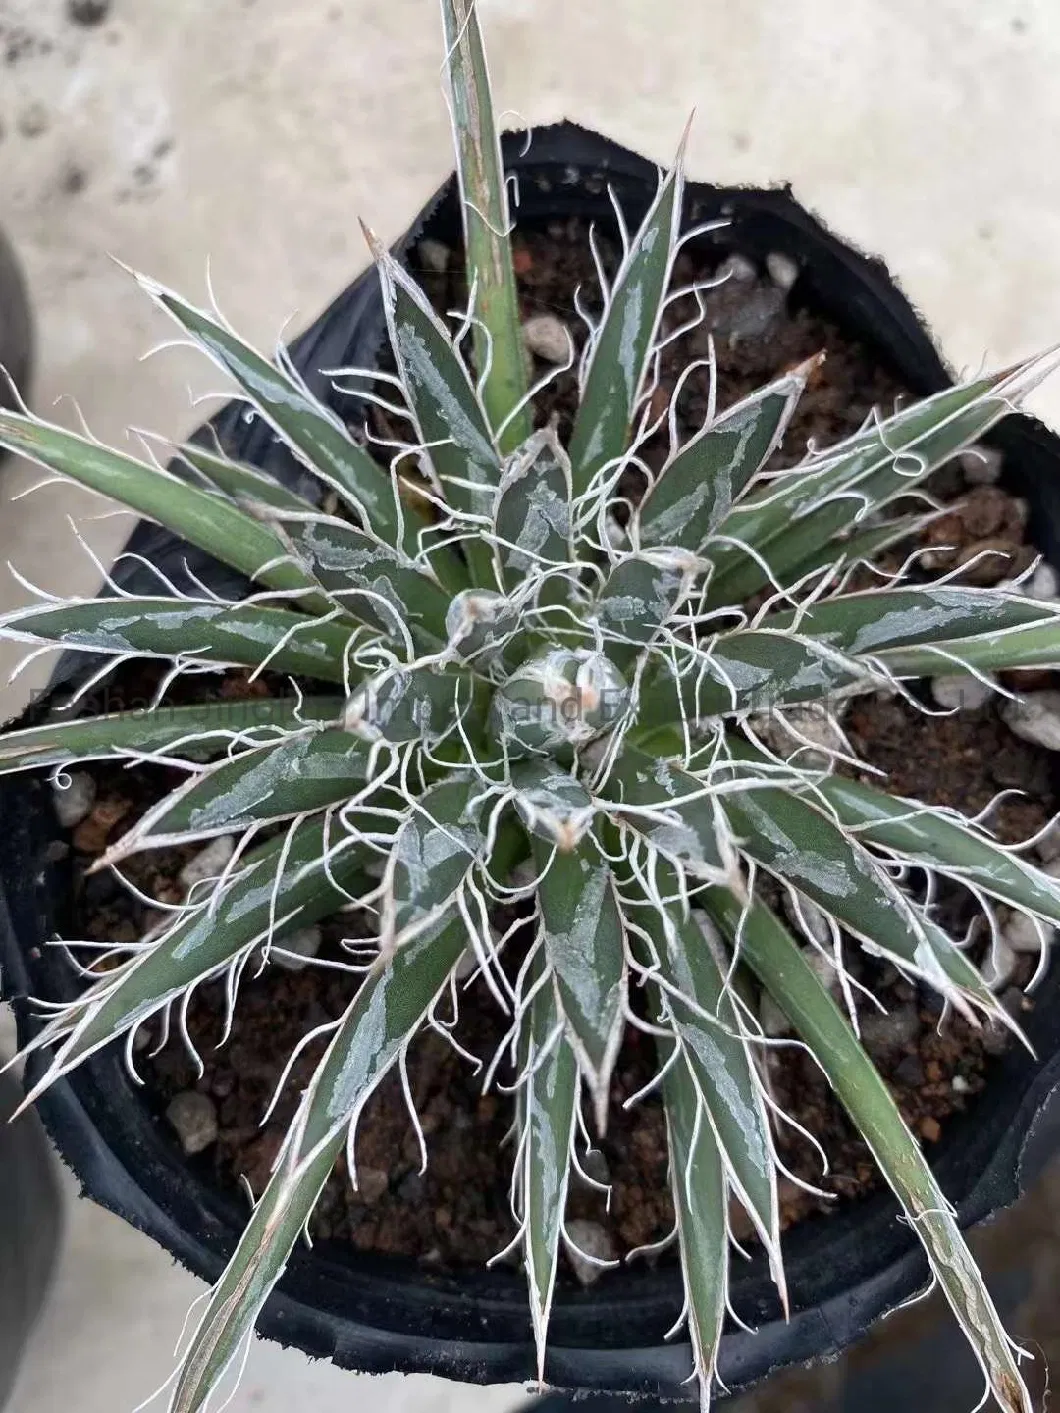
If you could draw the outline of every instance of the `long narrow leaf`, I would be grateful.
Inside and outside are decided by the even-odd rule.
[[[444,987],[467,942],[462,924],[450,921],[435,926],[368,974],[342,1019],[305,1094],[275,1170],[185,1352],[168,1413],[203,1413],[210,1397],[238,1355],[271,1291],[283,1275],[292,1251],[366,1101],[400,1057]]]
[[[1051,617],[1046,621],[1030,624],[1012,630],[884,650],[879,653],[879,661],[897,677],[912,678],[949,673],[966,668],[973,671],[994,672],[1023,667],[1049,668],[1060,667],[1060,623]]]
[[[161,597],[157,598],[71,600],[57,605],[31,606],[0,617],[0,629],[9,640],[62,646],[68,649],[106,655],[152,657],[252,667],[266,664],[275,671],[341,684],[350,630],[342,625],[279,608],[249,604]]]
[[[135,707],[106,715],[53,722],[0,735],[0,775],[26,770],[137,753],[161,752],[176,748],[184,759],[197,760],[224,753],[236,739],[249,745],[306,723],[337,721],[343,710],[342,698],[313,697],[299,701],[295,696],[281,699],[255,698],[207,702],[194,706],[147,710]]]
[[[571,536],[571,470],[568,458],[553,429],[544,429],[536,433],[506,460],[493,511],[494,530],[499,542],[497,554],[504,580],[515,584],[533,570],[571,563],[574,557]],[[561,595],[565,588],[562,576],[555,576],[544,584],[546,594],[551,589]]]
[[[179,456],[204,479],[235,502],[312,514],[317,509],[311,501],[290,490],[275,478],[248,464],[237,462],[219,451],[214,451],[194,443],[186,443],[179,448]]]
[[[501,451],[509,451],[531,433],[529,412],[511,416],[527,390],[518,305],[508,233],[510,222],[506,185],[494,115],[487,66],[474,0],[441,0],[446,47],[451,115],[456,142],[457,170],[463,216],[468,287],[475,295],[474,349],[479,371],[491,368],[482,393],[490,425],[500,438]]]
[[[615,565],[589,612],[590,622],[597,626],[607,645],[608,654],[619,668],[626,668],[641,650],[650,644],[664,623],[670,619],[691,590],[699,564],[694,557],[682,552],[665,550],[626,556]]]
[[[750,965],[811,1050],[856,1127],[868,1143],[885,1179],[895,1192],[927,1254],[932,1270],[977,1356],[997,1400],[1006,1413],[1032,1413],[1033,1406],[1005,1332],[976,1263],[961,1234],[951,1208],[886,1087],[834,1001],[782,924],[764,906],[756,905],[741,919],[740,905],[732,895],[716,889],[705,895],[709,909],[732,940],[739,936],[741,957]]]

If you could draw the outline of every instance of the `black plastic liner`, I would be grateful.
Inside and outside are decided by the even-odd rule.
[[[318,1244],[312,1253],[299,1251],[259,1322],[260,1333],[346,1367],[370,1371],[424,1371],[480,1383],[533,1379],[536,1367],[523,1278],[509,1271],[467,1273],[458,1279],[428,1274],[410,1263],[373,1259]],[[785,1324],[763,1260],[734,1263],[732,1297],[739,1316],[760,1330],[752,1337],[733,1326],[722,1340],[720,1372],[729,1388],[743,1387],[784,1365],[834,1355],[859,1337],[874,1320],[925,1284],[927,1266],[915,1238],[885,1193],[800,1223],[784,1240],[793,1318]],[[218,1277],[246,1219],[246,1208],[211,1185],[137,1096],[114,1049],[91,1059],[39,1101],[43,1122],[91,1196],[158,1240],[185,1265],[209,1281]],[[688,191],[687,225],[725,214],[731,225],[705,238],[761,261],[774,250],[794,258],[802,272],[792,294],[868,345],[918,394],[934,392],[952,381],[915,313],[882,266],[834,238],[784,190],[748,191],[692,184]],[[965,1225],[1015,1201],[1057,1146],[1060,1106],[1052,1101],[1060,1076],[1060,970],[1052,968],[1025,1023],[1038,1058],[1015,1049],[1000,1059],[972,1112],[948,1123],[933,1166]],[[682,1305],[677,1272],[633,1267],[582,1293],[559,1293],[553,1314],[546,1377],[554,1386],[575,1390],[687,1398],[691,1358],[687,1341],[662,1341]],[[68,884],[60,867],[46,863],[46,846],[56,833],[45,783],[19,777],[0,791],[0,954],[8,997],[71,995],[74,982],[58,951],[39,944],[61,928]],[[577,215],[610,222],[609,184],[632,222],[648,207],[658,177],[654,165],[581,128],[567,124],[537,130],[525,156],[523,134],[506,139],[507,162],[519,179],[518,221],[528,224]],[[315,391],[347,414],[357,409],[334,395],[319,370],[374,361],[385,329],[376,278],[371,272],[355,282],[293,347],[295,361]],[[1004,452],[1012,484],[1031,500],[1034,541],[1058,563],[1060,440],[1027,416],[1011,416],[987,440]],[[227,449],[293,485],[304,476],[259,420],[232,406],[212,424]],[[155,526],[140,525],[129,546],[172,574],[181,556],[220,589],[238,582]],[[430,204],[398,248],[403,254],[424,234],[456,245],[461,224],[452,182]],[[21,1038],[30,1039],[34,1022],[20,1005]],[[130,584],[141,569],[122,573]]]

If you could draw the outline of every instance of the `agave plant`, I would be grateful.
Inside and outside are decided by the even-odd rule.
[[[577,365],[581,399],[569,439],[534,425],[508,240],[509,216],[480,35],[470,0],[442,0],[471,301],[455,328],[438,317],[407,271],[371,237],[397,373],[345,369],[342,377],[412,425],[387,474],[359,437],[307,391],[282,349],[271,361],[249,347],[220,318],[143,278],[142,287],[213,360],[319,484],[320,499],[305,499],[217,450],[188,444],[171,471],[22,413],[0,413],[0,443],[160,523],[253,581],[238,603],[160,583],[158,595],[34,603],[3,620],[8,639],[104,656],[103,672],[136,657],[168,662],[153,711],[61,721],[10,733],[0,744],[2,770],[52,769],[104,758],[176,764],[187,780],[141,817],[95,865],[116,871],[136,852],[229,835],[235,852],[147,937],[92,964],[77,1000],[51,1010],[31,1048],[51,1057],[28,1101],[102,1047],[133,1038],[148,1018],[184,1012],[194,987],[223,979],[231,1014],[246,970],[268,964],[295,931],[335,913],[372,926],[372,959],[315,1072],[237,1250],[195,1328],[170,1393],[172,1410],[199,1411],[235,1363],[343,1151],[356,1185],[355,1133],[366,1100],[472,968],[509,1021],[504,1050],[485,1065],[486,1083],[509,1061],[515,1113],[512,1207],[543,1379],[568,1182],[590,1129],[607,1125],[613,1063],[628,1025],[651,1036],[666,1119],[687,1325],[704,1406],[710,1399],[727,1308],[731,1200],[746,1208],[784,1298],[775,1148],[752,973],[820,1064],[900,1201],[1002,1407],[1029,1409],[1016,1348],[1005,1333],[943,1193],[861,1044],[846,953],[860,945],[971,1018],[1012,1025],[964,948],[933,917],[934,880],[957,879],[989,916],[995,901],[1060,925],[1060,884],[993,839],[984,824],[856,782],[837,719],[841,699],[931,674],[1060,664],[1060,611],[1011,589],[982,590],[929,576],[916,557],[862,588],[872,556],[917,528],[924,478],[1005,415],[1049,367],[1036,358],[869,421],[855,437],[781,472],[765,472],[815,364],[801,365],[708,421],[684,443],[652,399],[674,262],[683,241],[681,154],[624,249]],[[253,725],[233,726],[230,703],[169,707],[165,697],[178,675],[237,666],[313,686],[254,702]],[[649,487],[637,505],[621,501],[618,481],[629,465],[641,466]],[[670,453],[656,474],[640,458],[647,438],[669,430]],[[808,711],[832,725],[831,744],[807,732]],[[793,931],[767,903],[786,896]]]

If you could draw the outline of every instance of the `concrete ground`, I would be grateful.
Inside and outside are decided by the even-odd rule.
[[[110,0],[100,24],[73,23],[67,0],[0,0],[0,217],[26,265],[41,336],[34,404],[66,421],[79,409],[100,438],[120,443],[130,425],[180,437],[204,416],[188,396],[217,390],[208,373],[181,351],[137,361],[165,333],[112,256],[200,299],[208,258],[219,300],[234,325],[261,342],[308,321],[365,263],[357,215],[392,239],[450,168],[449,139],[439,82],[439,24],[435,0]],[[727,182],[793,181],[797,194],[846,237],[885,256],[957,367],[1010,359],[1060,338],[1060,169],[1054,159],[1060,128],[1060,10],[1048,0],[795,0],[782,4],[673,0],[481,0],[500,105],[531,124],[570,116],[662,161],[671,153],[690,107],[698,111],[689,154],[692,175]],[[196,1284],[141,1237],[94,1209],[77,1204],[55,1293],[14,1399],[16,1413],[120,1413],[150,1392],[168,1371],[172,1341]],[[99,505],[67,488],[14,499],[38,478],[10,464],[4,468],[0,553],[49,590],[94,592],[100,571],[78,546],[67,518],[73,516],[104,561],[121,545],[129,518],[98,519]],[[261,1345],[233,1410],[337,1409],[351,1400],[353,1377]],[[357,1391],[380,1408],[512,1407],[518,1390],[479,1391],[393,1376]],[[0,718],[16,714],[47,667],[0,691]],[[1043,416],[1060,423],[1060,379],[1034,400]],[[0,610],[22,602],[24,589],[0,576]]]

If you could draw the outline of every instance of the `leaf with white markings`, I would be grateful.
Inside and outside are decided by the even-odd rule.
[[[515,798],[516,808],[528,831],[535,837],[557,847],[562,852],[570,852],[576,847],[592,825],[595,809],[592,796],[569,772],[553,762],[536,760],[517,765],[512,774],[512,783],[517,792]]]
[[[656,551],[622,558],[614,567],[589,612],[590,621],[597,625],[607,644],[608,654],[621,669],[627,667],[640,650],[652,642],[662,625],[671,619],[690,591],[699,565],[694,557],[683,552]]]
[[[262,507],[314,514],[317,509],[311,501],[290,490],[275,478],[253,466],[236,461],[218,451],[214,451],[194,443],[187,443],[178,448],[179,456],[212,486],[237,503],[244,502]]]
[[[505,461],[493,511],[494,531],[498,541],[497,554],[503,578],[515,584],[532,571],[570,563],[574,557],[571,534],[571,471],[569,459],[552,428],[537,432]],[[546,594],[553,588],[566,592],[563,578],[557,575],[544,583]]]
[[[370,678],[348,699],[343,716],[344,729],[371,743],[383,740],[393,746],[415,741],[436,743],[445,736],[454,734],[454,723],[461,720],[465,731],[474,734],[479,728],[484,715],[487,692],[485,685],[456,672],[435,672],[422,668],[409,669],[389,669]]]

